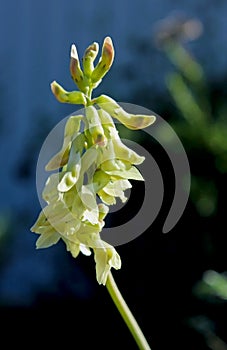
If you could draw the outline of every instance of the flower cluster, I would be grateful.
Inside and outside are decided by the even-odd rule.
[[[78,115],[71,115],[68,119],[65,126],[63,144],[61,149],[49,162],[46,166],[46,171],[57,171],[49,176],[42,194],[47,204],[41,212],[31,231],[40,235],[36,243],[37,248],[43,248],[48,247],[56,243],[61,239],[65,242],[67,250],[76,258],[80,252],[86,255],[90,255],[92,249],[96,265],[96,276],[99,284],[105,284],[111,267],[117,269],[121,268],[121,259],[114,247],[101,239],[100,233],[105,223],[104,220],[109,210],[109,206],[115,204],[118,198],[124,203],[127,199],[124,192],[132,186],[129,180],[144,180],[136,166],[144,161],[144,158],[123,144],[114,123],[113,118],[118,120],[130,129],[141,129],[151,124],[156,120],[154,116],[128,114],[114,99],[104,95],[91,99],[92,90],[100,83],[103,77],[111,67],[114,55],[112,40],[108,37],[104,40],[101,58],[94,68],[94,61],[98,52],[98,44],[94,43],[87,48],[83,57],[83,70],[81,69],[75,45],[72,45],[70,65],[71,75],[80,91],[66,92],[55,80],[51,85],[52,92],[60,102],[80,104],[84,105],[84,114]]]

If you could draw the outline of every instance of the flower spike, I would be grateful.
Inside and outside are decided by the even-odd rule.
[[[81,115],[71,115],[65,125],[63,145],[58,153],[52,157],[46,166],[47,171],[57,171],[50,175],[46,182],[42,195],[46,203],[31,231],[37,233],[39,237],[36,244],[37,248],[45,248],[57,243],[61,238],[64,242],[68,251],[70,251],[73,257],[77,257],[80,252],[88,256],[93,252],[96,265],[96,277],[99,284],[106,284],[111,268],[119,269],[121,265],[121,259],[114,247],[102,240],[100,234],[105,224],[105,218],[108,213],[110,205],[114,205],[118,199],[125,203],[127,199],[125,192],[132,187],[130,180],[145,181],[136,166],[142,163],[146,159],[128,147],[122,142],[112,118],[116,119],[130,129],[140,129],[151,125],[155,120],[155,116],[141,115],[127,113],[118,103],[109,96],[103,95],[93,99],[91,97],[92,91],[101,81],[112,65],[114,58],[114,48],[111,38],[107,36],[103,42],[101,58],[94,68],[94,62],[100,49],[98,43],[94,42],[85,50],[82,60],[84,65],[81,69],[76,47],[73,43],[71,48],[70,69],[71,75],[80,90],[68,92],[54,80],[51,84],[51,90],[60,103],[81,104],[85,106],[84,111]]]
[[[81,253],[89,257],[93,252],[97,282],[101,285],[105,285],[133,336],[140,350],[150,350],[148,343],[118,289],[111,273],[112,267],[116,270],[121,269],[121,259],[114,246],[104,241],[100,235],[105,225],[105,218],[109,211],[109,206],[116,204],[117,200],[128,201],[125,192],[133,186],[129,180],[145,181],[136,166],[144,161],[145,157],[139,155],[124,144],[121,139],[112,118],[116,119],[130,129],[134,130],[144,128],[152,124],[155,120],[155,116],[128,114],[117,102],[110,97],[105,95],[92,99],[92,92],[99,84],[112,65],[114,58],[114,50],[112,39],[107,36],[103,42],[101,57],[94,68],[94,62],[100,49],[98,43],[94,42],[85,50],[82,60],[83,65],[81,69],[76,46],[71,45],[70,64],[70,74],[80,91],[67,91],[54,80],[51,84],[51,90],[60,103],[81,104],[85,107],[81,115],[71,115],[65,124],[63,144],[59,152],[47,163],[45,170],[54,172],[48,178],[43,189],[42,196],[46,204],[38,216],[36,221],[30,230],[39,235],[36,244],[36,248],[47,248],[62,240],[67,250],[75,258]]]

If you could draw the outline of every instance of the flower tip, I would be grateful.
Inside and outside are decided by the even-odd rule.
[[[143,129],[151,125],[155,122],[156,118],[154,115],[132,115],[132,117],[130,121],[127,123],[126,121],[125,126],[126,126],[130,129],[135,130]]]
[[[96,52],[100,51],[99,50],[99,44],[97,42],[93,42],[90,46],[90,49]]]
[[[156,120],[157,119],[155,115],[150,115],[150,119],[149,117],[150,121],[149,119],[148,124],[147,126],[152,125]]]
[[[111,37],[107,36],[104,40],[103,47],[104,55],[109,58],[110,62],[109,63],[110,66],[112,64],[114,57],[114,50],[113,43]]]
[[[108,36],[104,38],[104,39],[102,47],[102,53],[99,61],[97,65],[92,72],[91,77],[93,84],[99,84],[101,81],[103,77],[109,70],[112,65],[114,58],[114,49],[111,37]]]
[[[54,95],[59,102],[66,102],[64,96],[64,94],[67,92],[55,81],[54,81],[49,85],[51,86],[51,90]]]
[[[106,36],[108,37],[105,37],[104,41],[104,45],[105,44],[113,46],[113,44],[112,40],[110,36]]]
[[[71,45],[71,50],[70,54],[71,58],[73,58],[77,60],[78,60],[78,55],[76,47],[76,45],[74,44]]]
[[[99,216],[99,221],[103,221],[106,216],[107,215],[109,211],[109,207],[102,203],[100,203],[98,204]]]
[[[57,91],[55,90],[57,90],[57,86],[58,86],[57,82],[55,80],[50,84],[51,90],[53,93],[54,95]]]

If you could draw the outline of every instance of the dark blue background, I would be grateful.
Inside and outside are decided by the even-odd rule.
[[[35,250],[36,235],[29,231],[40,209],[35,182],[36,163],[42,143],[50,130],[63,118],[75,110],[73,106],[61,104],[53,97],[49,84],[55,79],[68,90],[75,89],[69,73],[69,56],[71,44],[76,43],[80,57],[88,45],[94,41],[98,41],[101,47],[104,36],[112,36],[116,52],[114,65],[96,92],[109,94],[118,101],[135,103],[151,109],[166,119],[170,118],[168,93],[165,84],[165,75],[173,68],[162,51],[158,50],[151,38],[157,22],[174,12],[183,11],[186,15],[198,18],[203,24],[203,34],[198,40],[189,44],[189,48],[200,62],[206,73],[210,86],[220,83],[227,72],[226,51],[226,23],[227,3],[223,1],[173,1],[169,0],[153,1],[76,1],[44,0],[38,1],[21,0],[7,1],[1,1],[0,19],[0,158],[2,162],[0,188],[0,254],[0,308],[4,325],[3,333],[10,328],[17,337],[17,343],[22,345],[29,344],[28,334],[32,335],[41,346],[45,335],[47,346],[62,340],[65,346],[88,349],[92,346],[102,349],[125,348],[136,349],[133,341],[104,288],[96,283],[93,258],[79,256],[76,261],[66,252],[63,243],[46,250]],[[168,346],[177,349],[207,349],[203,337],[188,326],[187,320],[194,315],[215,312],[215,319],[221,336],[223,315],[221,310],[208,309],[206,304],[201,304],[192,296],[192,287],[207,268],[226,269],[224,242],[220,230],[224,230],[224,222],[213,221],[211,226],[219,231],[211,243],[215,245],[215,253],[210,256],[204,247],[210,223],[198,217],[193,206],[190,202],[181,221],[172,232],[164,236],[161,231],[171,197],[172,191],[162,211],[150,230],[134,241],[118,249],[123,261],[122,269],[114,274],[121,290],[154,349],[164,349]],[[159,166],[166,167],[164,154]],[[163,179],[169,181],[170,169]],[[135,191],[141,192],[139,185],[135,184]],[[154,155],[158,156],[159,152],[154,146]],[[142,97],[146,90],[146,100]]]

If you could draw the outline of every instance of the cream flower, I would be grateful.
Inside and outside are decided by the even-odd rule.
[[[70,69],[71,75],[80,91],[68,92],[54,81],[51,85],[52,91],[58,101],[68,103],[85,105],[85,109],[83,114],[69,117],[65,126],[63,145],[59,152],[51,158],[45,168],[48,171],[57,171],[50,175],[46,182],[42,195],[47,205],[43,208],[31,230],[40,235],[35,244],[37,248],[45,248],[57,243],[60,239],[64,241],[67,251],[71,252],[73,257],[77,257],[80,252],[85,255],[93,254],[96,265],[96,277],[99,284],[105,285],[111,268],[120,269],[121,265],[121,259],[114,247],[101,239],[100,234],[105,224],[105,218],[108,213],[110,205],[114,205],[119,198],[124,203],[127,199],[125,193],[132,186],[129,180],[143,181],[143,177],[136,166],[144,162],[144,157],[139,155],[124,144],[121,140],[112,118],[116,118],[130,129],[140,129],[151,124],[156,120],[154,116],[133,115],[124,111],[117,102],[104,94],[92,100],[91,95],[92,91],[101,81],[112,65],[114,57],[114,50],[111,38],[107,37],[103,41],[102,53],[98,63],[94,67],[94,61],[98,53],[99,47],[95,42],[86,49],[83,58],[83,69],[82,71],[75,44],[71,47]]]

